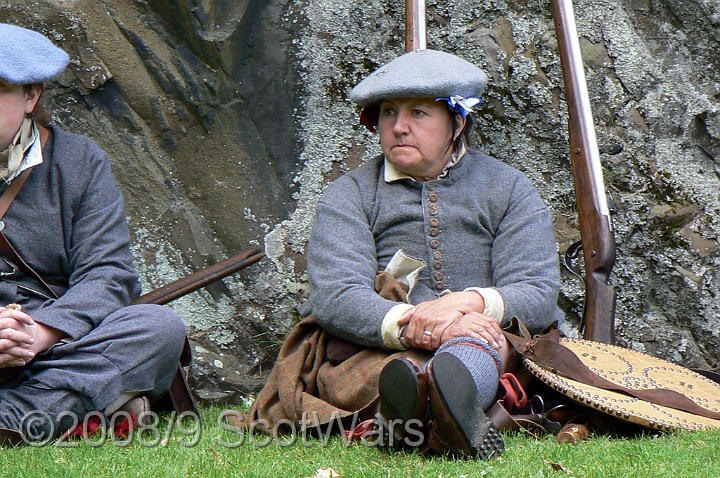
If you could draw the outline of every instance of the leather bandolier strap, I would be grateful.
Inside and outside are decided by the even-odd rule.
[[[5,225],[2,219],[20,190],[23,186],[33,168],[24,171],[14,180],[10,184],[5,190],[0,198],[0,253],[17,267],[24,273],[35,280],[39,284],[49,293],[49,296],[58,299],[64,291],[64,286],[57,284],[52,284],[47,281],[39,274],[19,255],[17,251],[4,234]]]

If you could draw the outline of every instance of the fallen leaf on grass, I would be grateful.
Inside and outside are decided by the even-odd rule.
[[[333,469],[328,467],[329,468],[319,468],[314,475],[306,478],[342,478],[342,476]]]
[[[546,459],[543,459],[544,462],[551,467],[553,471],[563,471],[567,473],[572,475],[573,474],[572,470],[570,470],[557,463],[555,463],[551,462]]]

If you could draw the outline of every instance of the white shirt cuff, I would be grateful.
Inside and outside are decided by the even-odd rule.
[[[406,348],[400,342],[398,338],[400,329],[398,322],[404,315],[409,310],[413,308],[412,304],[400,303],[390,309],[384,318],[381,327],[381,333],[385,347],[389,349],[398,350],[405,350]]]
[[[496,289],[492,288],[469,287],[464,290],[467,291],[474,291],[482,295],[485,303],[484,314],[494,317],[500,322],[501,322],[504,315],[504,301],[500,293]]]

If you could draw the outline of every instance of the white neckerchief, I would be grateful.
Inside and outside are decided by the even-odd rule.
[[[42,153],[42,144],[40,132],[36,123],[31,117],[26,117],[23,122],[19,131],[9,149],[8,160],[8,168],[9,176],[5,179],[5,183],[9,183],[22,172],[43,162]]]

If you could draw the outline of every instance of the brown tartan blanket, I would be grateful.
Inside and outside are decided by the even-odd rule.
[[[293,327],[282,346],[278,358],[263,389],[259,393],[248,414],[227,417],[231,423],[241,428],[252,427],[267,431],[267,423],[271,430],[279,423],[307,424],[307,420],[311,420],[314,426],[323,425],[332,421],[350,417],[357,413],[359,421],[371,418],[378,410],[378,396],[377,385],[379,374],[386,363],[396,357],[411,356],[423,364],[432,356],[428,351],[412,350],[395,352],[366,348],[338,339],[322,329],[312,314]],[[407,286],[398,282],[392,275],[384,272],[376,276],[375,287],[379,294],[391,300],[404,301],[407,291]]]

